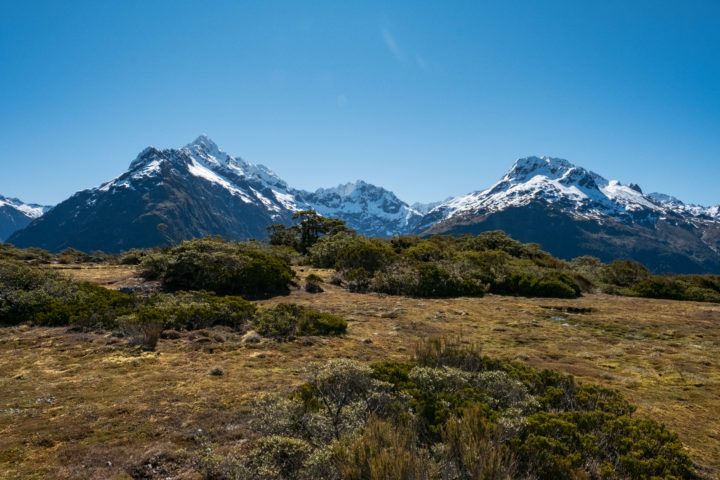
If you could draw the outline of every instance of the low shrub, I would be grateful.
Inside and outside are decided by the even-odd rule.
[[[337,335],[345,333],[347,329],[347,322],[338,316],[316,311],[299,305],[282,303],[270,308],[260,310],[252,321],[253,328],[262,335],[284,339],[290,339],[296,336],[313,335]]]
[[[141,313],[122,316],[117,319],[118,327],[127,339],[130,345],[135,346],[140,346],[148,350],[154,350],[162,333],[163,329],[162,320],[158,318],[152,313]]]
[[[575,382],[572,377],[510,361],[481,356],[479,347],[464,345],[459,339],[433,338],[420,342],[412,363],[383,362],[367,366],[349,359],[337,359],[324,364],[311,364],[305,373],[306,382],[287,397],[266,397],[255,405],[261,432],[267,435],[247,461],[256,466],[266,449],[269,453],[268,469],[276,469],[279,464],[293,466],[284,472],[285,478],[306,478],[309,457],[317,458],[311,478],[407,479],[470,479],[507,480],[513,478],[533,478],[539,480],[571,480],[595,478],[672,479],[695,480],[691,463],[677,436],[655,421],[633,418],[633,409],[618,392]],[[282,456],[283,447],[275,449],[274,445],[287,445],[287,456]],[[257,470],[246,478],[260,478]]]
[[[133,312],[138,307],[135,298],[127,294],[88,283],[82,283],[77,286],[76,294],[69,300],[54,299],[42,305],[36,307],[29,320],[36,325],[55,326],[73,325],[88,328],[100,327],[113,329],[116,325],[116,317]]]
[[[322,293],[323,291],[321,284],[323,283],[323,279],[319,276],[315,274],[309,274],[305,280],[305,291],[309,293]]]
[[[48,326],[76,325],[88,328],[98,326],[113,328],[116,317],[131,312],[135,305],[135,299],[129,295],[86,283],[78,283],[63,277],[57,272],[39,267],[32,267],[16,261],[0,261],[0,324],[16,324],[26,322]]]
[[[490,288],[493,293],[508,295],[517,295],[533,297],[575,298],[581,295],[581,289],[574,279],[563,273],[554,271],[539,277],[534,276],[530,274],[519,272],[512,273],[501,280],[493,283]]]
[[[141,313],[156,315],[163,323],[164,327],[181,330],[192,330],[209,328],[220,325],[225,326],[238,330],[243,330],[255,314],[256,308],[253,304],[241,297],[235,296],[216,296],[213,292],[201,291],[190,291],[163,295],[150,299],[148,303],[142,307]]]
[[[141,264],[142,275],[147,278],[160,280],[166,287],[178,290],[210,290],[222,295],[240,295],[250,298],[264,298],[274,295],[288,292],[294,273],[286,259],[266,252],[252,241],[245,244],[234,242],[228,242],[216,236],[182,242],[178,247],[167,248],[160,252],[152,253],[143,258]]]
[[[600,272],[601,280],[605,283],[622,287],[629,287],[650,277],[650,272],[640,263],[630,260],[617,260],[603,267]]]

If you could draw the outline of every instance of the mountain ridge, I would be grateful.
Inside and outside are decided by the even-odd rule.
[[[7,197],[0,195],[0,242],[7,238],[16,231],[23,228],[53,207],[31,203],[27,203],[17,198]]]
[[[230,239],[265,238],[267,224],[289,222],[296,211],[312,209],[325,216],[341,218],[361,234],[375,236],[477,233],[491,228],[505,230],[520,240],[538,242],[556,256],[570,259],[571,253],[594,254],[607,261],[616,258],[644,258],[651,269],[683,269],[695,272],[720,269],[720,207],[689,205],[672,196],[658,193],[645,194],[637,184],[622,184],[560,158],[531,156],[518,159],[500,180],[488,188],[433,203],[408,205],[391,191],[359,180],[313,191],[295,189],[266,166],[228,155],[204,133],[183,147],[174,149],[145,148],[122,174],[99,186],[78,192],[9,238],[20,246],[31,245],[56,250],[70,246],[82,249],[104,249],[109,251],[177,242],[197,235],[220,234]],[[555,236],[564,232],[568,239],[562,242]]]

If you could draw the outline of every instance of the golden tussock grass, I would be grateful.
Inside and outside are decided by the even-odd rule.
[[[302,338],[285,344],[267,341],[254,345],[242,345],[241,335],[224,328],[182,333],[177,339],[161,339],[155,352],[139,352],[108,332],[76,333],[64,328],[15,327],[0,329],[0,478],[131,478],[142,472],[153,477],[198,478],[197,453],[206,440],[230,449],[242,447],[254,435],[249,402],[263,392],[286,392],[301,382],[302,368],[310,362],[343,356],[369,362],[408,359],[418,338],[449,333],[480,344],[488,355],[519,359],[537,367],[550,368],[574,375],[580,380],[617,388],[638,406],[638,414],[664,422],[679,435],[703,474],[718,479],[720,456],[720,305],[593,295],[574,300],[540,299],[495,296],[434,300],[352,293],[324,282],[325,293],[310,294],[299,288],[288,295],[258,303],[294,302],[345,317],[349,322],[347,336]],[[106,270],[63,269],[73,277],[111,285],[132,284],[134,273],[131,267],[110,267]],[[298,271],[300,279],[313,272],[328,280],[331,271],[303,268]],[[209,374],[214,369],[221,369],[222,375]]]

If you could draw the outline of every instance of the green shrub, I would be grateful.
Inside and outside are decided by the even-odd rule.
[[[132,312],[136,307],[136,300],[130,295],[88,283],[78,284],[76,293],[71,300],[63,300],[54,299],[36,307],[30,319],[35,325],[56,326],[73,325],[88,328],[98,327],[115,328],[117,317]]]
[[[317,268],[335,268],[338,264],[338,259],[341,252],[349,248],[358,241],[358,236],[347,232],[342,232],[334,235],[321,237],[313,246],[308,249],[308,259],[310,264]]]
[[[282,303],[270,308],[260,310],[252,321],[253,328],[262,335],[284,339],[289,339],[296,336],[311,335],[338,335],[346,332],[347,324],[342,318],[329,314],[316,311],[299,305]]]
[[[193,291],[189,292],[178,292],[174,294],[165,294],[152,299],[140,309],[139,314],[152,315],[161,320],[165,328],[192,330],[209,328],[220,325],[230,327],[236,330],[243,330],[248,323],[254,316],[256,309],[254,305],[241,297],[235,296],[216,296],[213,292],[201,291]]]
[[[372,279],[373,278],[371,272],[362,267],[360,267],[347,271],[343,272],[343,276],[349,291],[361,293],[368,291],[370,287]]]
[[[644,266],[637,262],[629,260],[618,260],[604,266],[600,273],[602,281],[609,284],[624,287],[629,287],[650,277],[650,273]]]
[[[16,247],[9,243],[0,242],[0,260],[15,260],[27,262],[31,262],[37,264],[46,264],[51,262],[53,255],[48,251],[38,248],[33,247],[21,249]]]
[[[67,248],[57,254],[58,263],[63,264],[75,264],[88,262],[91,257],[84,252],[80,251],[73,248]]]
[[[541,277],[536,277],[530,274],[519,272],[514,272],[507,276],[503,279],[494,283],[491,287],[491,291],[495,293],[509,295],[518,295],[532,297],[577,298],[581,293],[580,286],[576,283],[574,279],[563,273],[554,271],[546,274]]]
[[[720,302],[720,286],[716,282],[716,277],[709,275],[684,275],[682,276],[653,276],[646,279],[635,284],[627,290],[631,295],[648,298],[701,301]]]
[[[142,263],[143,258],[147,256],[148,252],[144,250],[132,249],[121,255],[120,260],[120,264],[125,265],[138,265]]]
[[[386,242],[376,239],[370,239],[363,237],[356,237],[356,240],[338,252],[336,263],[336,268],[343,270],[352,270],[363,269],[371,274],[385,266],[395,254],[390,246]]]
[[[287,260],[262,251],[250,242],[246,244],[227,242],[219,238],[209,237],[183,242],[178,246],[148,255],[141,262],[142,274],[147,278],[160,280],[166,287],[181,290],[210,290],[222,295],[241,295],[253,298],[264,298],[269,296],[288,292],[294,273]]]
[[[321,285],[323,282],[323,278],[315,274],[309,274],[305,280],[305,290],[310,293],[319,293],[323,292]]]
[[[34,315],[38,309],[52,302],[64,303],[71,302],[76,298],[78,291],[78,285],[52,270],[29,266],[19,261],[13,260],[1,260],[0,265],[0,323],[13,325],[33,320]]]
[[[424,262],[437,261],[445,258],[448,252],[443,250],[435,241],[423,240],[408,248],[402,253],[414,260]]]
[[[668,299],[683,300],[687,299],[687,286],[671,278],[655,277],[648,278],[637,283],[631,287],[631,292],[635,295],[642,297],[651,298]]]
[[[506,360],[482,357],[478,347],[464,344],[458,339],[440,338],[420,342],[414,363],[380,362],[369,367],[347,358],[309,366],[305,383],[288,398],[268,398],[257,405],[262,433],[301,440],[289,444],[288,453],[299,451],[297,445],[312,445],[314,449],[302,448],[301,459],[290,463],[308,469],[307,458],[312,454],[324,459],[314,478],[420,479],[437,478],[505,480],[512,478],[534,478],[539,480],[616,479],[694,479],[691,462],[676,435],[657,422],[632,417],[633,407],[617,392],[576,382],[569,376]],[[336,471],[327,461],[330,451]],[[291,478],[306,478],[287,470]]]
[[[103,326],[113,328],[115,317],[132,311],[135,301],[130,295],[86,283],[77,283],[63,277],[54,271],[38,267],[32,267],[15,261],[0,261],[0,323],[15,324],[26,322],[48,326],[77,325],[85,327]]]

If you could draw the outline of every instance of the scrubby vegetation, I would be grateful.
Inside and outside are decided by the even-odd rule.
[[[316,274],[309,274],[305,280],[305,291],[309,293],[322,293],[323,291],[321,285],[323,282],[323,278]]]
[[[338,335],[346,332],[347,324],[343,319],[337,316],[316,311],[299,305],[283,303],[274,307],[262,309],[253,319],[251,323],[255,331],[263,335],[283,339],[287,339],[304,335]]]
[[[420,342],[413,356],[370,364],[344,359],[312,364],[307,359],[322,358],[318,352],[291,368],[302,369],[305,383],[287,396],[266,396],[247,408],[225,401],[225,408],[242,408],[254,430],[247,443],[227,455],[216,454],[212,438],[202,445],[202,460],[192,457],[193,467],[206,479],[357,478],[480,479],[692,479],[691,464],[676,435],[657,422],[634,416],[634,407],[615,391],[576,382],[571,376],[481,355],[478,345],[436,338]],[[598,290],[616,294],[676,299],[718,299],[718,276],[653,276],[639,264],[627,261],[605,264],[588,256],[564,263],[533,245],[524,245],[499,232],[459,237],[370,239],[337,227],[304,241],[305,253],[287,245],[227,242],[217,237],[191,241],[174,247],[128,252],[124,257],[109,260],[96,253],[92,261],[132,264],[162,285],[160,289],[127,294],[68,279],[46,264],[65,262],[58,256],[0,246],[0,324],[71,325],[74,330],[124,338],[121,344],[153,350],[167,333],[201,337],[203,330],[223,326],[207,335],[235,335],[226,349],[259,348],[244,343],[247,335],[268,337],[261,349],[274,345],[270,357],[326,340],[285,343],[303,335],[345,335],[348,327],[343,318],[296,304],[271,302],[258,305],[244,299],[269,296],[293,286],[292,262],[336,268],[337,282],[351,290],[423,297],[479,296],[486,293],[574,298],[584,292]],[[215,361],[200,368],[201,374],[217,382],[238,374],[226,363],[220,366]],[[305,289],[319,287],[324,278],[311,272],[304,277]],[[89,262],[82,252],[65,251],[67,262]],[[303,303],[333,295],[310,296],[298,292]],[[373,350],[380,341],[365,342],[350,339]],[[153,474],[131,473],[132,478],[154,478]],[[139,349],[131,348],[134,355],[147,355]],[[397,302],[382,295],[373,298]],[[258,351],[258,360],[268,353]]]
[[[308,251],[308,260],[314,267],[335,267],[347,287],[353,291],[373,291],[391,294],[431,298],[465,296],[481,296],[488,292],[510,295],[574,298],[580,295],[583,287],[588,288],[591,282],[572,270],[567,263],[554,258],[533,244],[523,245],[501,232],[490,232],[475,236],[448,237],[437,236],[426,239],[409,236],[395,237],[389,240],[372,239],[345,232],[320,238]]]
[[[89,326],[97,324],[112,328],[116,317],[130,311],[134,306],[133,298],[128,295],[90,284],[74,282],[53,271],[31,266],[15,261],[0,261],[0,324],[12,325],[27,322],[43,325],[55,326],[60,325],[82,325]]]
[[[43,326],[71,326],[83,329],[116,329],[125,334],[132,342],[153,349],[163,329],[194,330],[223,326],[242,332],[252,326],[261,334],[280,339],[290,339],[297,336],[312,335],[337,335],[345,332],[347,325],[342,318],[292,304],[282,304],[275,307],[258,309],[255,305],[239,296],[227,295],[221,296],[209,291],[178,291],[170,293],[128,294],[87,283],[75,282],[52,270],[33,266],[14,260],[0,261],[0,325],[14,325],[25,323]]]
[[[608,264],[604,264],[594,257],[579,257],[570,263],[571,267],[593,281],[599,289],[606,293],[621,295],[663,299],[720,302],[720,275],[653,275],[640,263],[628,260],[615,261]]]
[[[141,272],[146,278],[159,280],[168,288],[180,290],[210,290],[220,294],[242,295],[251,298],[263,298],[287,292],[295,274],[287,261],[256,242],[228,242],[218,237],[205,237],[207,238],[185,241],[175,247],[168,247],[145,256],[140,263]]]
[[[264,435],[247,455],[236,460],[237,478],[350,479],[560,479],[692,479],[691,463],[676,435],[657,422],[633,417],[634,408],[616,391],[577,383],[572,377],[547,370],[537,370],[520,363],[484,357],[477,346],[463,344],[457,339],[433,338],[420,343],[412,362],[382,362],[368,366],[352,360],[341,359],[309,366],[305,371],[306,382],[288,398],[267,396],[254,405]]]
[[[491,231],[476,235],[418,237],[414,236],[397,236],[390,239],[368,238],[346,228],[340,220],[325,219],[310,211],[298,214],[299,224],[291,227],[276,225],[271,227],[270,244],[293,248],[304,256],[299,260],[318,268],[335,268],[339,274],[332,280],[356,292],[374,292],[430,298],[469,296],[481,296],[486,293],[535,297],[576,298],[584,292],[600,291],[609,294],[681,300],[720,302],[720,275],[652,275],[642,264],[629,260],[620,260],[607,264],[594,257],[579,257],[569,262],[555,258],[536,244],[522,244],[500,231]]]

